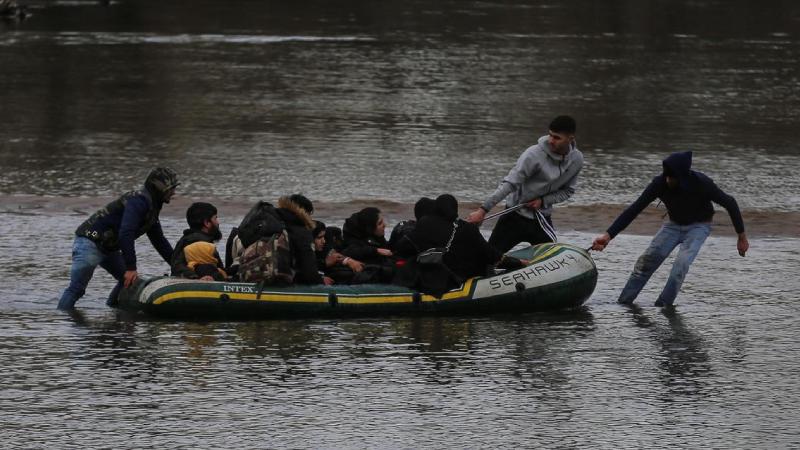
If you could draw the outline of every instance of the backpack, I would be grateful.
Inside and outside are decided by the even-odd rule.
[[[260,239],[246,247],[241,257],[238,272],[241,281],[246,282],[258,283],[262,285],[287,285],[293,283],[295,274],[292,264],[292,257],[288,233],[285,229],[268,237]]]
[[[275,207],[271,204],[263,201],[258,201],[251,209],[243,219],[238,228],[238,235],[245,249],[260,239],[264,238],[268,238],[285,229],[285,226],[279,217]]]
[[[401,239],[408,235],[415,229],[416,225],[416,220],[405,220],[398,223],[393,229],[390,236],[388,243],[390,249],[394,250]]]

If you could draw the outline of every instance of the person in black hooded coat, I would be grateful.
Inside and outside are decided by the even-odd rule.
[[[398,223],[392,230],[388,243],[390,249],[394,251],[396,246],[401,239],[412,231],[416,225],[417,221],[424,216],[435,213],[435,200],[426,197],[422,197],[415,203],[414,210],[414,214],[415,218],[411,220],[404,220]]]
[[[664,203],[669,217],[653,238],[650,245],[637,261],[632,272],[617,301],[622,304],[632,304],[653,274],[677,246],[679,248],[666,284],[654,304],[660,307],[668,307],[673,305],[690,267],[711,231],[711,221],[714,214],[712,202],[726,208],[737,235],[737,251],[743,258],[749,247],[741,212],[735,199],[723,191],[704,173],[692,170],[692,151],[671,154],[662,161],[662,173],[654,177],[636,201],[623,211],[605,232],[594,239],[591,249],[602,252],[610,241],[621,232],[656,198]]]
[[[412,287],[433,295],[438,296],[462,283],[467,278],[486,275],[491,267],[498,264],[510,269],[524,266],[524,262],[512,257],[505,256],[488,243],[475,225],[458,218],[458,203],[454,196],[446,193],[436,198],[434,213],[421,217],[414,230],[398,243],[396,250],[396,256],[406,258],[411,262],[405,270],[417,270],[419,274]],[[438,269],[426,268],[414,262],[417,254],[431,248],[444,248],[452,235],[453,239],[449,249],[444,256],[444,263],[449,272]],[[454,224],[457,228],[453,236]]]
[[[341,253],[347,258],[352,258],[364,264],[364,270],[355,273],[353,278],[348,281],[352,284],[365,283],[387,283],[392,280],[394,266],[393,255],[384,236],[386,224],[378,208],[367,207],[351,215],[345,222],[343,228],[344,247]]]
[[[316,256],[314,250],[314,242],[312,231],[315,225],[311,215],[313,207],[310,201],[302,195],[296,194],[289,197],[281,197],[278,202],[277,214],[285,225],[289,236],[289,241],[294,263],[295,275],[295,284],[323,284],[324,281],[317,268]]]

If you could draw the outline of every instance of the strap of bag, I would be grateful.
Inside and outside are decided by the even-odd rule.
[[[453,226],[453,230],[451,235],[445,247],[445,253],[448,252],[451,245],[454,239],[458,225],[458,221],[454,221]]]

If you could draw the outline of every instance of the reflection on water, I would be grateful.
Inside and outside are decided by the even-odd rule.
[[[796,358],[774,358],[795,354],[792,338],[770,326],[728,313],[721,321],[717,307],[688,307],[663,312],[655,308],[597,304],[576,313],[487,317],[444,317],[193,323],[142,320],[93,310],[71,317],[52,310],[2,315],[1,353],[7,362],[1,384],[0,411],[5,415],[6,442],[45,445],[63,435],[63,429],[84,430],[70,435],[76,445],[102,439],[111,446],[162,443],[230,445],[230,427],[235,425],[237,445],[252,446],[268,438],[272,446],[294,446],[313,441],[336,447],[411,446],[466,442],[505,447],[528,443],[612,447],[622,440],[633,445],[680,445],[689,441],[720,446],[786,445],[796,430],[790,414],[799,391],[787,376],[797,368]],[[771,315],[779,328],[796,325],[796,319]],[[762,429],[763,420],[771,424],[769,434]]]
[[[651,319],[638,304],[630,306],[631,314],[636,326],[648,329],[653,335],[653,340],[661,346],[659,366],[661,375],[661,380],[668,389],[665,396],[665,401],[674,401],[676,396],[683,395],[691,397],[707,397],[713,394],[704,390],[703,379],[711,375],[708,355],[705,350],[702,337],[687,327],[681,314],[674,308],[661,309],[661,313],[667,320],[667,326],[663,326]]]

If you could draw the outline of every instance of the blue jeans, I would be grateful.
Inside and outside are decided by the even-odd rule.
[[[711,231],[711,223],[697,223],[683,226],[671,222],[664,224],[654,237],[646,251],[640,256],[629,278],[618,299],[618,303],[629,304],[634,301],[652,275],[656,271],[671,252],[680,244],[680,248],[673,264],[667,283],[658,298],[656,304],[660,306],[667,306],[672,305],[678,293],[691,265]]]
[[[70,283],[68,287],[63,293],[58,304],[58,308],[64,310],[73,309],[75,304],[85,293],[86,288],[93,275],[95,268],[99,265],[114,277],[118,282],[109,296],[109,303],[114,301],[121,287],[125,271],[125,265],[120,251],[107,252],[101,249],[90,239],[83,237],[76,237],[73,244],[72,255],[72,264],[70,272]]]

